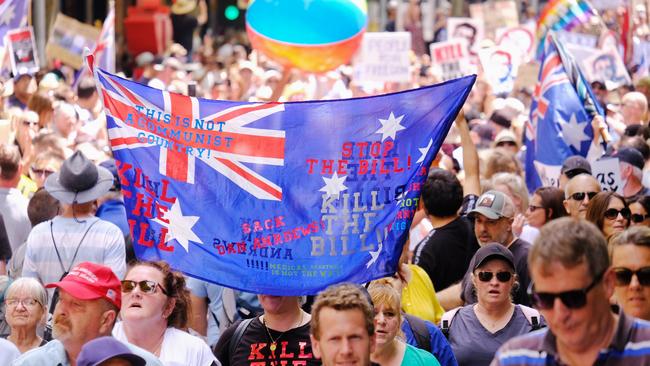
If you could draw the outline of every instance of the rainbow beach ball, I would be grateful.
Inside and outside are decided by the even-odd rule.
[[[247,32],[253,48],[285,66],[295,67],[310,72],[326,72],[348,62],[360,45],[367,23],[367,13],[365,0],[255,0],[249,4],[246,16]]]

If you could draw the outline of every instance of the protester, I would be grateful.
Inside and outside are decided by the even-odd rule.
[[[545,225],[530,252],[529,263],[534,284],[531,288],[532,299],[536,308],[540,310],[549,328],[512,339],[502,346],[496,354],[491,365],[529,365],[550,364],[593,365],[605,360],[609,363],[619,365],[640,365],[650,363],[650,324],[620,312],[617,316],[611,311],[609,299],[614,293],[615,273],[610,266],[606,240],[596,226],[589,222],[572,218],[560,218]]]
[[[539,187],[534,193],[531,198],[526,215],[526,220],[529,225],[535,228],[539,229],[549,221],[562,217],[567,216],[566,210],[563,204],[564,194],[560,189],[553,187]]]
[[[47,178],[52,174],[59,170],[64,160],[64,157],[50,151],[44,151],[37,154],[34,158],[32,163],[29,168],[29,176],[35,183],[37,188],[43,187]]]
[[[579,174],[568,181],[565,187],[565,192],[564,207],[569,215],[575,218],[585,218],[587,209],[589,202],[597,193],[601,191],[601,187],[597,180],[592,176],[588,174]]]
[[[240,366],[249,365],[251,361],[273,363],[290,362],[294,360],[306,362],[306,365],[317,365],[318,361],[314,356],[309,338],[309,323],[311,316],[302,310],[300,305],[301,297],[258,295],[259,300],[264,312],[261,316],[235,323],[222,334],[214,350],[215,354],[222,365]],[[238,337],[234,337],[235,334],[242,334]]]
[[[520,305],[512,304],[512,296],[514,288],[518,286],[514,258],[510,250],[498,243],[491,243],[481,247],[474,256],[472,260],[474,264],[471,275],[471,281],[477,297],[477,303],[454,309],[448,312],[443,316],[441,326],[446,333],[459,365],[488,365],[498,348],[508,340],[515,336],[523,334],[539,328],[543,325],[543,321],[536,310]]]
[[[314,355],[321,360],[323,366],[332,366],[346,364],[361,366],[367,366],[371,365],[370,356],[375,348],[375,338],[374,311],[367,293],[364,294],[359,286],[350,284],[337,284],[330,287],[318,294],[312,307],[310,337]]]
[[[171,270],[168,264],[162,260],[155,262],[138,262],[130,268],[121,284],[123,306],[120,315],[122,321],[116,324],[112,332],[114,337],[118,340],[138,346],[154,354],[165,365],[175,364],[205,366],[219,365],[208,346],[199,338],[193,336],[181,330],[185,328],[188,321],[190,302],[189,292],[185,286],[185,280],[182,274]]]
[[[5,292],[6,319],[10,329],[10,333],[7,337],[19,350],[21,354],[38,347],[45,345],[47,341],[37,334],[38,330],[45,324],[47,313],[47,293],[44,287],[37,280],[30,278],[19,278],[11,283]]]
[[[644,226],[638,226],[624,231],[614,236],[610,243],[610,252],[612,265],[616,278],[616,286],[614,292],[614,296],[618,304],[625,313],[644,320],[650,320],[650,229]]]
[[[27,214],[27,210],[28,200],[16,188],[21,176],[22,172],[21,156],[16,146],[0,145],[0,212],[2,216],[12,250],[13,250],[26,240],[31,228]],[[4,273],[4,263],[0,260],[0,273]],[[0,253],[6,250],[0,248]]]
[[[95,200],[107,192],[113,184],[113,175],[106,168],[94,166],[81,152],[77,152],[65,161],[59,172],[50,175],[46,181],[45,188],[54,198],[58,199],[62,206],[61,213],[51,220],[42,223],[33,228],[27,240],[23,272],[24,276],[33,277],[45,284],[59,280],[78,263],[88,261],[109,266],[122,278],[126,270],[124,238],[118,227],[94,216]],[[55,303],[52,298],[53,294],[52,289],[48,294],[51,303]]]
[[[630,225],[633,226],[643,226],[650,227],[650,196],[642,196],[634,200],[628,200],[629,206],[631,212]]]
[[[574,177],[580,174],[585,174],[592,175],[591,165],[588,160],[583,157],[579,155],[573,155],[566,159],[563,163],[560,171],[559,186],[560,190],[564,190],[567,182]]]
[[[36,90],[36,85],[33,74],[21,72],[16,75],[13,80],[13,95],[11,95],[7,101],[7,107],[19,107],[22,111],[26,109],[30,98]]]
[[[387,280],[379,280],[371,283],[368,289],[374,306],[375,314],[374,320],[375,326],[375,348],[371,355],[371,360],[376,363],[382,366],[397,365],[440,365],[437,359],[430,353],[413,346],[407,344],[396,338],[400,329],[402,322],[400,294]]]
[[[68,365],[75,365],[84,344],[96,338],[110,335],[121,306],[120,281],[112,270],[108,267],[88,262],[83,262],[76,266],[60,281],[46,285],[47,288],[56,287],[61,294],[54,311],[52,329],[55,340],[49,342],[45,345],[27,352],[14,362],[13,366]],[[140,348],[124,343],[130,350],[147,361],[146,365],[162,365],[152,354]]]
[[[94,339],[83,345],[77,361],[77,366],[121,365],[122,366],[142,366],[146,365],[146,360],[134,353],[126,346],[112,337],[107,336]]]
[[[590,202],[586,214],[586,219],[596,225],[601,231],[607,240],[614,234],[623,231],[629,226],[630,222],[631,213],[626,201],[622,196],[614,192],[609,191],[607,192],[601,192],[595,195]]]
[[[634,199],[639,196],[650,195],[650,190],[642,185],[643,174],[642,170],[643,170],[645,163],[643,156],[638,150],[631,148],[622,148],[614,155],[619,158],[619,162],[621,173],[621,178],[625,183],[623,187],[623,194],[626,199]]]

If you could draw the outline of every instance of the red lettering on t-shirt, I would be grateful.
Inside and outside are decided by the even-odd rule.
[[[267,346],[267,343],[254,343],[249,347],[251,347],[251,351],[248,358],[250,360],[261,360],[265,359],[264,355],[260,352],[263,349]]]

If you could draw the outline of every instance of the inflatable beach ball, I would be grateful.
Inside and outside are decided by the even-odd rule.
[[[270,58],[286,66],[296,67],[311,72],[326,72],[348,62],[360,45],[367,23],[367,12],[365,0],[254,0],[249,5],[246,16],[247,33],[253,47]]]

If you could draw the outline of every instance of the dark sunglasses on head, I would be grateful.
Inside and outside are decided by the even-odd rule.
[[[559,298],[566,307],[570,309],[578,309],[584,307],[587,302],[587,294],[592,289],[600,282],[604,273],[604,272],[594,278],[594,279],[590,285],[583,289],[572,290],[559,293],[535,292],[532,281],[528,289],[528,295],[530,296],[532,304],[537,308],[544,310],[551,309],[554,307],[555,299]]]
[[[631,211],[627,208],[622,208],[624,209],[619,210],[612,208],[611,209],[607,209],[604,213],[604,217],[610,220],[614,220],[618,217],[619,213],[620,213],[623,218],[627,220],[629,220],[631,215]]]
[[[646,219],[650,217],[650,215],[632,214],[631,217],[631,221],[635,223],[641,223]]]
[[[122,280],[121,283],[121,288],[122,292],[127,293],[132,292],[137,285],[139,287],[141,292],[149,294],[154,293],[157,287],[164,293],[162,294],[168,295],[164,288],[154,281],[143,280],[138,282],[130,280]]]
[[[576,201],[583,201],[586,195],[589,199],[590,200],[598,193],[596,192],[577,192],[570,195],[570,198]]]
[[[490,282],[495,274],[494,272],[480,271],[479,273],[478,271],[478,276],[479,280],[483,282]],[[497,272],[496,275],[497,280],[504,283],[509,281],[512,277],[512,272],[503,271],[501,272]]]
[[[628,286],[631,282],[633,275],[636,275],[638,281],[641,286],[650,286],[650,267],[643,267],[633,272],[631,269],[623,267],[614,268],[616,280],[616,286]]]

